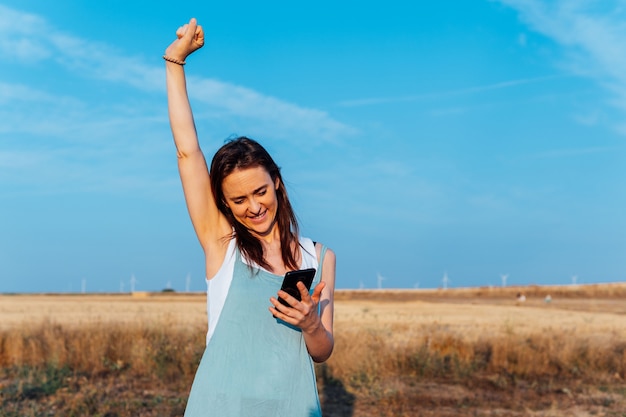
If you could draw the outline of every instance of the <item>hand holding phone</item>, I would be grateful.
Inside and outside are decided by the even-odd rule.
[[[281,286],[281,289],[301,302],[301,296],[300,291],[297,286],[297,282],[303,282],[309,291],[316,271],[315,267],[303,270],[289,271],[286,273]],[[285,300],[279,297],[278,300],[285,306],[291,307]]]

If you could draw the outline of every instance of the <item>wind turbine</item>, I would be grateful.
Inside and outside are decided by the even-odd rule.
[[[572,284],[575,285],[577,284],[577,279],[579,278],[575,275],[573,275],[571,279],[572,279]]]
[[[377,285],[378,289],[382,289],[382,281],[386,279],[379,273],[377,273]]]
[[[84,294],[86,293],[86,279],[83,278],[81,282],[81,293]]]
[[[130,284],[130,292],[133,293],[135,292],[135,284],[138,282],[134,274],[131,275]]]
[[[449,279],[447,273],[448,272],[444,272],[444,275],[442,279],[443,288],[444,290],[447,289],[448,283],[449,283]]]
[[[502,286],[504,287],[506,286],[506,282],[508,277],[508,274],[502,274],[501,276]]]
[[[186,279],[186,292],[189,293],[190,291],[190,284],[191,280],[190,273],[188,273]]]

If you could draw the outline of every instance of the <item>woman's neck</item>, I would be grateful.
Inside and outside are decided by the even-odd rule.
[[[282,255],[282,249],[280,237],[277,232],[276,235],[272,234],[272,237],[268,239],[268,236],[259,239],[263,248],[264,258],[271,267],[274,273],[281,275],[292,268],[286,268]],[[293,242],[290,248],[298,265],[301,265],[301,255],[298,242]]]

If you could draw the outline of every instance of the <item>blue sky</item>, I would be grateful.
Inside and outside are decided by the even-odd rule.
[[[378,2],[211,2],[109,1],[105,2],[0,0],[0,292],[127,291],[134,275],[136,290],[185,289],[204,290],[203,257],[186,214],[167,117],[162,55],[178,27],[194,15],[205,28],[207,45],[188,59],[187,74],[200,140],[208,158],[231,134],[248,135],[263,143],[280,165],[305,234],[332,247],[338,255],[337,288],[376,288],[380,274],[384,288],[439,288],[446,273],[451,287],[501,285],[504,273],[509,285],[609,282],[626,280],[626,45],[625,9],[620,2],[506,0],[502,1]]]

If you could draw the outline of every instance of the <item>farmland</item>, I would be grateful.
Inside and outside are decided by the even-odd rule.
[[[337,343],[331,360],[317,367],[319,389],[325,416],[450,416],[467,415],[490,416],[557,416],[626,415],[626,283],[583,286],[480,288],[437,290],[343,290],[336,293],[335,334]],[[76,294],[0,295],[0,391],[3,416],[85,415],[116,416],[141,416],[182,415],[187,393],[205,342],[206,319],[204,294],[140,293],[132,294]],[[518,292],[526,296],[523,302],[516,299]]]

